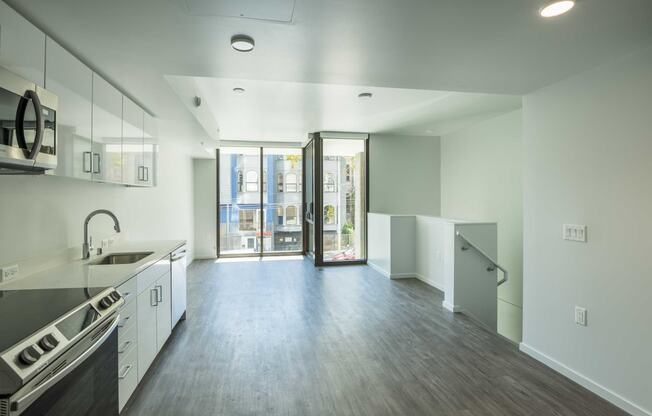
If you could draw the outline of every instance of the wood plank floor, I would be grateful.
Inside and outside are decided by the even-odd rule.
[[[626,414],[600,398],[523,354],[511,343],[483,329],[462,315],[454,315],[441,308],[442,293],[417,280],[390,281],[367,266],[332,267],[321,270],[314,268],[309,261],[279,261],[216,263],[212,261],[197,261],[189,268],[187,320],[178,326],[123,412],[127,415],[452,415],[460,416],[489,415],[574,415],[597,416]]]

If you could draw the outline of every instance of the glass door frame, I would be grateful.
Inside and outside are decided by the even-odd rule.
[[[369,212],[369,136],[367,133],[366,138],[358,138],[358,140],[364,140],[365,158],[365,179],[364,184],[365,188],[364,229],[364,243],[362,247],[364,254],[360,259],[355,260],[333,261],[325,261],[323,254],[323,233],[324,229],[323,224],[323,193],[324,189],[323,176],[323,139],[321,133],[318,132],[310,134],[309,142],[303,147],[304,163],[304,193],[303,198],[305,207],[305,177],[306,173],[305,168],[305,148],[312,143],[314,160],[313,163],[313,190],[314,194],[313,198],[314,210],[314,263],[316,267],[326,266],[357,265],[367,264],[368,254],[368,232],[367,215]],[[308,230],[305,212],[303,218],[304,238],[303,245],[304,253],[306,253],[308,248]]]
[[[255,142],[250,145],[230,145],[226,147],[258,148],[259,153],[259,162],[258,191],[260,195],[259,204],[259,225],[260,229],[259,248],[258,252],[248,253],[242,253],[222,254],[220,248],[221,243],[220,236],[221,217],[220,196],[220,147],[215,150],[216,160],[216,205],[217,211],[216,216],[217,220],[216,229],[216,258],[255,258],[305,255],[305,241],[302,241],[302,250],[282,252],[264,252],[265,215],[264,196],[265,191],[263,185],[265,176],[264,171],[264,149],[278,148],[283,146],[272,146],[264,147]],[[302,214],[301,227],[301,236],[305,236],[305,230],[303,214],[305,200],[304,189],[306,185],[302,183],[302,206],[300,210]],[[305,176],[304,170],[305,162],[303,159],[303,148],[301,150],[302,156],[302,182]],[[272,186],[271,177],[267,176],[267,187]],[[295,148],[289,144],[286,148]]]

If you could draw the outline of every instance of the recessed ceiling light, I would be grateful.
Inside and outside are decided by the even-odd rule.
[[[540,15],[547,18],[561,15],[571,10],[575,5],[575,0],[556,0],[547,2],[540,10]]]
[[[253,50],[255,45],[254,39],[248,35],[244,35],[240,34],[241,35],[234,35],[231,39],[231,44],[234,49],[240,52],[249,52]]]
[[[240,87],[235,87],[234,89],[233,87],[233,92],[240,94],[245,92],[245,89]]]
[[[369,92],[363,92],[358,95],[358,98],[365,99],[369,99],[371,98],[373,94]]]

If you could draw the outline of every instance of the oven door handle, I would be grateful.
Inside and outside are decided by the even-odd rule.
[[[69,364],[49,379],[17,400],[11,400],[10,407],[11,414],[20,413],[28,406],[55,384],[70,373],[80,365],[96,351],[110,336],[117,326],[119,321],[119,316],[118,313],[99,339],[89,348],[76,358]]]
[[[20,101],[17,110],[15,123],[16,131],[16,136],[19,146],[23,148],[27,153],[27,158],[30,160],[35,160],[40,151],[42,144],[44,128],[44,122],[42,112],[42,106],[37,93],[33,90],[27,90]],[[32,101],[34,107],[36,122],[35,138],[32,148],[28,150],[27,146],[24,128],[25,119],[25,115],[29,101]]]

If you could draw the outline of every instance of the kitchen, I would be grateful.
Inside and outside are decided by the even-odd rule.
[[[480,414],[651,415],[652,404],[638,369],[650,367],[642,295],[650,291],[640,250],[649,245],[637,238],[620,239],[608,228],[629,220],[644,228],[651,201],[635,185],[647,175],[648,133],[652,35],[652,5],[645,0],[608,0],[435,1],[225,0],[158,0],[95,2],[32,0],[0,0],[0,415],[236,415]],[[591,200],[590,189],[609,189],[611,178],[594,179],[611,163],[623,177],[610,193],[632,192],[617,201]],[[617,288],[606,255],[635,271]],[[617,109],[602,106],[617,100],[634,102]],[[614,343],[614,336],[641,342]],[[621,213],[610,226],[608,213]]]
[[[0,65],[2,121],[2,143],[0,147],[1,197],[6,206],[17,214],[3,223],[0,299],[2,352],[0,376],[0,415],[80,414],[117,414],[125,405],[174,330],[186,317],[186,264],[192,261],[187,213],[191,205],[191,158],[175,154],[179,145],[159,138],[157,120],[139,105],[5,3],[0,2]],[[176,201],[167,197],[173,188],[185,199]],[[161,223],[170,223],[178,215],[177,222],[161,234]],[[133,211],[134,204],[151,208],[146,212]],[[173,165],[176,171],[160,172]],[[20,242],[8,235],[21,235]]]

